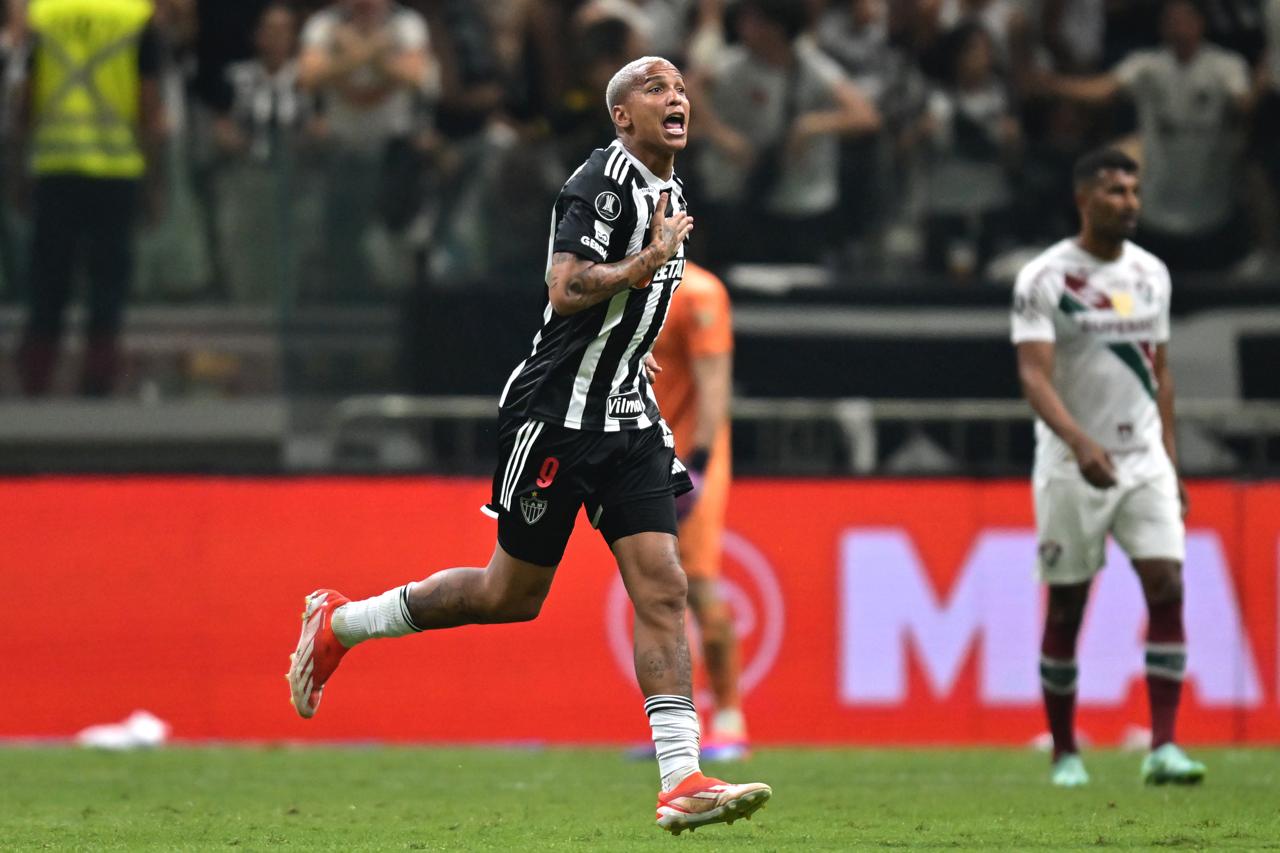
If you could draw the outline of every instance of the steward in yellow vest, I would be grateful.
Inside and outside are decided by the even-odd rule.
[[[36,35],[31,108],[34,127],[32,146],[32,168],[37,175],[70,173],[103,178],[138,178],[144,173],[145,163],[139,137],[141,79],[139,57],[142,34],[153,13],[151,0],[34,0],[29,9],[29,28]]]
[[[84,395],[105,396],[113,390],[119,359],[117,344],[133,265],[133,227],[139,203],[141,179],[147,171],[147,149],[158,134],[160,107],[157,79],[161,48],[152,22],[152,0],[31,0],[27,13],[31,44],[31,67],[24,100],[24,127],[30,170],[34,177],[29,315],[17,362],[25,394],[40,395],[50,391],[77,264],[83,262],[89,283],[87,343],[80,390]]]

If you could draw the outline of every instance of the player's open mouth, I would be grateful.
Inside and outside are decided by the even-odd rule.
[[[684,135],[686,131],[685,126],[685,116],[681,113],[672,113],[663,120],[663,128],[670,134],[680,136]]]

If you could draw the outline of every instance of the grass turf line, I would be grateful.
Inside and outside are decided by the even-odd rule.
[[[765,781],[774,786],[775,798],[753,821],[710,827],[673,839],[652,824],[657,772],[649,762],[625,762],[618,750],[367,748],[178,748],[120,755],[64,748],[0,748],[0,846],[7,850],[276,850],[658,850],[678,844],[705,850],[811,851],[895,848],[980,850],[1147,849],[1280,849],[1280,752],[1273,750],[1191,750],[1208,763],[1209,775],[1202,788],[1145,788],[1137,781],[1141,755],[1102,751],[1085,755],[1094,783],[1085,790],[1059,791],[1049,786],[1046,757],[1024,751],[762,750],[746,765],[707,765],[706,770],[736,781]]]

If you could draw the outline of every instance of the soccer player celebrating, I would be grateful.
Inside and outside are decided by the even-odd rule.
[[[686,146],[690,107],[681,73],[667,60],[647,56],[621,68],[607,86],[606,101],[618,136],[608,148],[596,150],[565,184],[556,202],[545,277],[548,301],[529,356],[514,369],[499,400],[499,459],[487,512],[497,519],[497,544],[486,568],[452,568],[361,601],[350,601],[332,589],[318,589],[306,598],[301,635],[287,676],[295,709],[303,718],[315,715],[324,686],[347,651],[363,641],[469,624],[529,621],[537,616],[582,506],[611,548],[635,610],[634,662],[654,740],[661,779],[656,823],[672,833],[750,816],[772,795],[765,783],[729,784],[703,775],[699,768],[699,721],[692,697],[690,659],[684,624],[688,585],[677,554],[676,497],[692,487],[651,390],[651,352],[684,271],[684,243],[693,226],[674,167],[675,154]]]
[[[1131,559],[1140,580],[1148,610],[1146,664],[1153,746],[1142,765],[1142,779],[1151,784],[1200,782],[1206,769],[1174,744],[1174,728],[1187,654],[1182,620],[1185,492],[1176,472],[1173,382],[1167,358],[1171,280],[1164,262],[1129,241],[1137,226],[1140,203],[1137,163],[1120,151],[1108,149],[1082,156],[1074,170],[1075,198],[1082,223],[1080,233],[1049,248],[1020,271],[1015,290],[1011,329],[1024,394],[1037,415],[1033,485],[1039,542],[1038,574],[1049,587],[1040,669],[1046,713],[1053,740],[1052,783],[1066,788],[1087,784],[1088,778],[1075,741],[1076,644],[1091,581],[1103,565],[1106,536],[1110,533]]]
[[[716,706],[709,732],[702,745],[702,756],[709,760],[735,760],[747,757],[749,746],[738,690],[739,658],[732,616],[718,589],[721,555],[721,541],[731,472],[729,407],[731,388],[733,342],[730,303],[725,285],[710,272],[689,262],[653,355],[663,372],[655,387],[661,408],[675,436],[676,449],[687,466],[696,488],[677,499],[680,558],[689,580],[689,603],[701,636],[703,658]]]

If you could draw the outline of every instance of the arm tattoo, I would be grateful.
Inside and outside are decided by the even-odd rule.
[[[553,275],[548,287],[555,288],[563,281],[564,294],[573,309],[568,313],[576,313],[608,299],[620,292],[642,284],[652,276],[664,261],[661,250],[654,246],[647,246],[639,252],[614,263],[586,263],[576,255],[566,252],[558,252],[553,255],[552,262]],[[556,269],[568,264],[568,273],[556,274]]]

